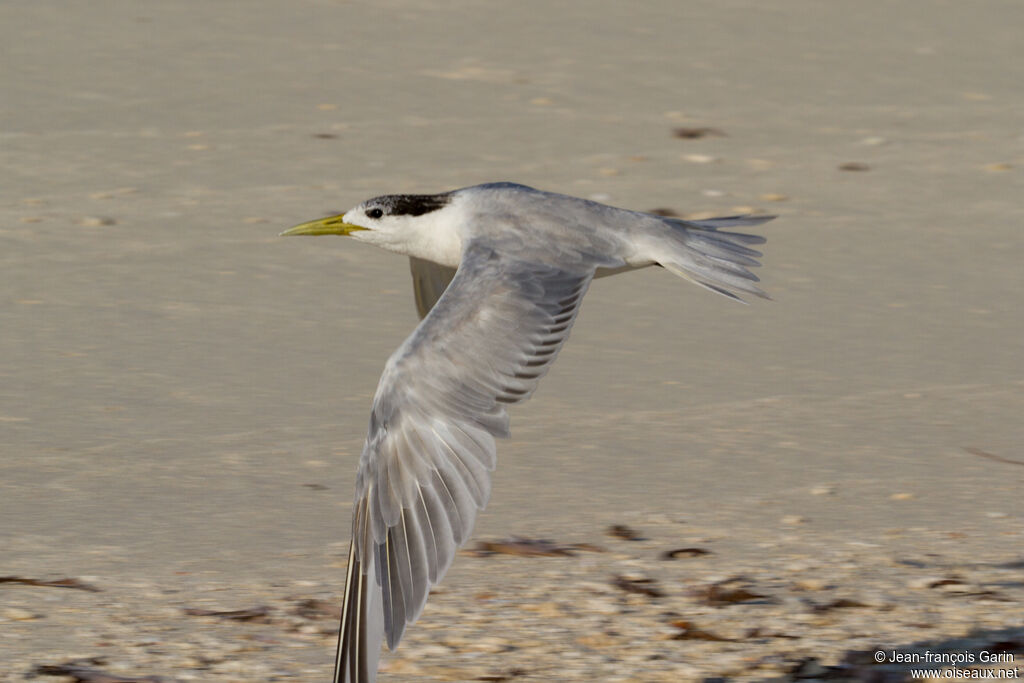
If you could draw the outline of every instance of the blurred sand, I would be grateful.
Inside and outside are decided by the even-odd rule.
[[[899,594],[909,558],[926,574],[996,567],[1020,559],[1024,532],[1024,469],[964,449],[1024,461],[1024,317],[1021,312],[1024,205],[1024,6],[1017,2],[690,2],[412,2],[41,2],[0,4],[0,173],[0,574],[48,578],[92,576],[104,594],[75,594],[74,615],[62,613],[60,589],[0,586],[0,600],[41,618],[0,614],[0,657],[19,680],[28,665],[80,656],[142,657],[141,672],[204,680],[253,680],[253,673],[158,671],[170,661],[102,635],[125,601],[154,606],[147,629],[194,603],[195,580],[248,606],[242,586],[280,587],[281,595],[341,591],[353,476],[382,362],[415,324],[406,260],[343,240],[278,240],[284,227],[386,192],[439,190],[506,179],[637,209],[672,208],[682,213],[759,209],[781,215],[768,227],[762,280],[776,301],[741,308],[653,269],[595,283],[566,350],[533,401],[513,413],[513,440],[501,444],[492,502],[478,524],[477,538],[520,535],[603,543],[602,528],[619,521],[658,530],[649,549],[625,553],[641,565],[668,547],[697,544],[714,550],[700,570],[706,578],[813,557],[824,573],[868,555],[893,561],[856,580]],[[1005,600],[961,601],[962,619],[885,637],[924,643],[974,626],[1023,628],[1020,568],[1001,578]],[[295,650],[293,680],[324,680],[331,637],[314,633]],[[441,589],[457,595],[481,584],[486,561],[460,558]],[[514,571],[529,577],[551,560],[519,560],[493,575],[493,591]],[[727,135],[688,140],[672,137],[676,126],[713,126]],[[429,609],[414,631],[442,637],[445,621]],[[833,661],[852,645],[839,636],[816,644]],[[707,659],[678,676],[722,675]],[[144,599],[122,594],[134,584],[163,587]],[[908,602],[927,612],[928,591]],[[420,659],[452,659],[429,649]]]

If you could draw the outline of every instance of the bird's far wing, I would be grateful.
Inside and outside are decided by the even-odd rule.
[[[430,588],[440,580],[452,562],[456,549],[468,539],[477,515],[490,497],[490,473],[496,465],[495,437],[508,436],[507,405],[528,399],[568,336],[594,271],[572,272],[502,256],[479,240],[469,244],[455,277],[437,304],[387,362],[374,401],[368,435],[360,461],[353,525],[353,534],[335,680],[363,683],[374,679],[382,636],[393,650],[406,628],[421,612]]]
[[[418,314],[421,320],[425,317],[436,303],[455,276],[457,270],[415,257],[410,257],[410,269],[412,277],[415,302]]]

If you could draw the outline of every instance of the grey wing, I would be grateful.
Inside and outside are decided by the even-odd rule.
[[[372,681],[382,635],[393,650],[406,628],[421,612],[430,588],[442,578],[458,549],[469,537],[477,515],[490,497],[490,473],[496,465],[495,437],[508,436],[507,405],[528,399],[567,338],[594,272],[568,272],[555,267],[510,259],[477,240],[467,247],[455,278],[437,304],[387,363],[375,396],[367,440],[360,460],[349,574],[337,664],[337,680]]]
[[[424,318],[439,299],[454,277],[457,270],[415,257],[410,257],[410,269],[412,277],[415,302],[420,319]]]

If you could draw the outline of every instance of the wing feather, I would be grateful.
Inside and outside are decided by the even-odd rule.
[[[426,285],[417,288],[417,303],[425,319],[389,359],[375,395],[368,436],[360,459],[350,561],[336,679],[350,683],[373,682],[378,652],[366,652],[383,639],[394,649],[408,625],[420,615],[430,589],[444,576],[458,547],[468,539],[477,515],[489,499],[496,454],[495,438],[508,436],[507,406],[529,398],[567,338],[594,270],[574,272],[502,256],[479,240],[468,245],[459,269],[432,307],[420,305],[423,292],[436,291],[446,274],[426,272],[412,260],[414,280]]]

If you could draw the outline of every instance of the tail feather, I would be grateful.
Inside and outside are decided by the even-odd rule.
[[[697,220],[691,220],[670,218],[665,221],[684,227],[691,227],[695,226],[713,231],[718,229],[761,225],[777,217],[773,215],[756,216],[748,214]],[[742,237],[746,243],[757,244],[765,243],[766,239],[757,235],[737,234],[738,237]]]
[[[762,256],[761,252],[744,245],[761,244],[766,241],[762,236],[719,230],[723,228],[758,225],[772,220],[774,216],[746,216],[724,217],[693,221],[678,219],[662,219],[671,228],[659,250],[658,263],[673,273],[709,290],[738,301],[744,301],[733,292],[745,293],[768,299],[768,295],[755,284],[760,279],[748,269],[761,266],[757,259]]]

